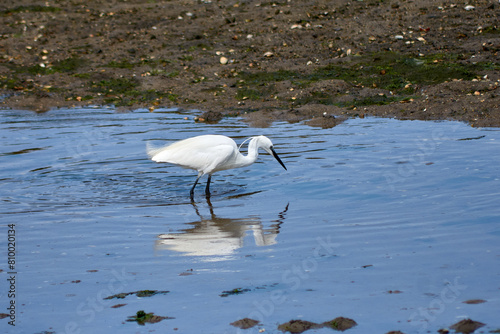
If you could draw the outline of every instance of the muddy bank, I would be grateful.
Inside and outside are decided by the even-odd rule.
[[[1,107],[44,111],[51,108],[93,105],[110,105],[130,109],[145,107],[152,109],[160,106],[189,108],[231,115],[258,112],[249,119],[256,126],[263,126],[271,119],[284,119],[292,122],[310,119],[313,126],[332,127],[343,117],[371,115],[411,119],[452,119],[465,121],[475,126],[500,126],[499,68],[500,31],[498,25],[499,3],[494,1],[475,1],[472,7],[467,1],[439,2],[420,0],[404,2],[356,1],[282,1],[272,2],[250,1],[106,1],[68,1],[51,4],[41,1],[20,0],[13,4],[0,4],[0,18],[3,29],[0,36],[0,83]]]

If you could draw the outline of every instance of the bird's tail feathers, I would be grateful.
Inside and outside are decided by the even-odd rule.
[[[146,151],[149,158],[153,158],[155,155],[161,151],[161,148],[157,147],[153,147],[155,146],[149,142],[147,142],[146,145]]]

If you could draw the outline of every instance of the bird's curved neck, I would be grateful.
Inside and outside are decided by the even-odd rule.
[[[249,143],[248,146],[248,152],[246,156],[240,153],[238,161],[241,165],[241,167],[243,167],[248,166],[252,164],[257,160],[258,156],[258,142],[257,138],[252,138]]]

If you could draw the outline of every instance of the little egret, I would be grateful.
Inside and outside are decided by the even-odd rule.
[[[148,145],[147,152],[150,158],[156,162],[165,162],[175,164],[184,168],[193,169],[198,171],[198,176],[190,191],[191,200],[193,200],[195,186],[203,175],[208,174],[208,179],[205,191],[207,197],[210,197],[210,188],[211,177],[214,172],[230,169],[244,167],[251,165],[257,160],[258,154],[258,149],[262,148],[271,155],[286,169],[284,164],[273,149],[273,145],[270,139],[264,136],[259,136],[251,137],[248,146],[248,154],[245,156],[240,153],[238,147],[233,139],[222,135],[202,135],[179,141],[165,147],[159,148],[153,148]]]

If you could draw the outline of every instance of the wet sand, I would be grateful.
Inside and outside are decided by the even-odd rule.
[[[474,126],[500,126],[499,68],[500,31],[498,27],[499,3],[491,1],[475,1],[473,7],[464,1],[437,3],[425,0],[407,2],[355,1],[283,1],[271,2],[249,1],[105,1],[67,1],[49,4],[44,1],[19,0],[14,4],[0,4],[0,18],[3,29],[0,37],[0,107],[44,111],[54,108],[93,105],[114,105],[121,109],[175,107],[220,113],[224,116],[249,115],[254,126],[263,126],[276,119],[295,121],[311,120],[310,126],[333,127],[343,117],[370,115],[423,120],[450,119],[465,121]]]

